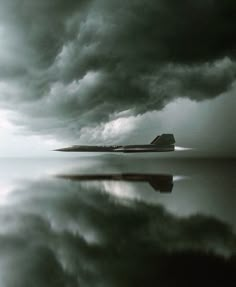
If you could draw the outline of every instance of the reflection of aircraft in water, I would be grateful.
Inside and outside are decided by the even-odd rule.
[[[148,182],[156,191],[165,192],[171,192],[173,187],[173,175],[149,174],[127,173],[123,173],[125,174],[93,174],[79,175],[75,174],[63,175],[58,175],[57,177],[74,181],[108,181],[106,180],[113,181],[119,181],[140,182]]]
[[[127,145],[121,146],[123,145],[101,146],[77,145],[75,145],[70,147],[58,149],[55,151],[70,152],[120,152],[127,153],[148,152],[161,152],[174,151],[175,149],[175,140],[173,134],[161,134],[163,135],[158,135],[150,144],[144,145]]]

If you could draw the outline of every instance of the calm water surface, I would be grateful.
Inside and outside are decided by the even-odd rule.
[[[200,286],[210,285],[236,286],[236,166],[234,160],[169,160],[112,155],[108,156],[68,159],[38,160],[34,159],[0,160],[0,287],[17,286],[22,287],[45,286]]]

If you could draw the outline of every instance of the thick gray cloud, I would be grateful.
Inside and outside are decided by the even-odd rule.
[[[18,110],[21,115],[17,121],[37,132],[78,137],[82,127],[92,126],[109,121],[115,115],[128,110],[135,115],[154,110],[161,110],[169,102],[179,97],[186,97],[198,101],[210,99],[233,89],[236,71],[234,59],[235,49],[235,21],[234,12],[236,8],[235,1],[200,1],[188,0],[179,2],[168,0],[148,1],[144,2],[139,0],[122,2],[113,0],[69,1],[56,0],[50,1],[1,1],[0,33],[2,38],[0,45],[1,80],[0,95],[1,105]]]

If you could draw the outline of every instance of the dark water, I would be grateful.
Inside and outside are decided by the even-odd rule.
[[[100,156],[102,157],[55,160],[0,160],[0,286],[17,286],[21,287],[50,286],[203,286],[236,286],[236,196],[235,161],[217,160],[165,160],[146,158],[136,158],[132,156]]]

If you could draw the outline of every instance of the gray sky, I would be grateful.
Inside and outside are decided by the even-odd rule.
[[[235,119],[236,86],[235,79],[236,70],[235,57],[236,20],[235,15],[236,5],[235,1],[201,1],[187,0],[179,2],[171,0],[127,1],[107,0],[73,1],[54,0],[46,1],[0,0],[1,7],[0,16],[0,137],[0,156],[51,155],[48,150],[65,144],[78,143],[130,143],[136,141],[143,143],[151,141],[157,134],[165,132],[174,132],[178,145],[196,149],[183,155],[209,156],[235,156],[236,133],[234,125]]]

